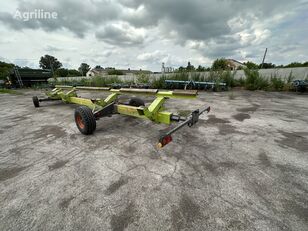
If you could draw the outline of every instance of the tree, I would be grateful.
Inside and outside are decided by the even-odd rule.
[[[5,79],[9,74],[11,70],[14,66],[14,64],[12,64],[0,61],[0,79]]]
[[[269,63],[264,63],[263,65],[261,64],[260,63],[259,68],[266,69],[274,68],[277,66],[275,64]]]
[[[249,61],[247,62],[242,63],[249,69],[258,69],[259,67],[260,66],[255,63]]]
[[[90,70],[90,66],[89,65],[85,63],[81,63],[80,68],[79,66],[78,70],[84,77],[89,70]]]
[[[190,64],[192,63],[188,62],[188,64],[186,68],[187,71],[191,71],[195,70],[194,66]]]
[[[178,69],[179,72],[184,72],[186,69],[182,66],[181,65]]]
[[[212,66],[212,70],[216,71],[220,70],[224,70],[228,69],[228,64],[226,59],[224,58],[220,58],[222,59],[217,59],[213,62]]]
[[[64,68],[60,68],[55,71],[55,75],[59,77],[67,77],[69,73],[68,69]]]
[[[62,67],[62,63],[57,60],[58,59],[54,57],[46,54],[46,55],[41,57],[39,62],[39,66],[43,69],[50,69],[54,72],[55,71],[61,67]]]
[[[293,62],[289,64],[284,67],[288,68],[301,67],[302,67],[305,65],[299,62]]]
[[[68,77],[70,77],[81,76],[82,74],[77,70],[73,69],[69,69],[68,72]]]
[[[203,72],[206,71],[206,68],[201,66],[200,64],[196,70],[199,72]]]

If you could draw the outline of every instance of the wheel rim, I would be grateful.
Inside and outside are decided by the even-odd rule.
[[[79,128],[80,127],[82,129],[84,129],[85,126],[81,116],[79,115],[77,115],[76,118],[76,122]]]

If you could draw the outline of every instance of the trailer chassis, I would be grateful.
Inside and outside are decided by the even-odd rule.
[[[79,104],[80,106],[76,108],[74,116],[77,127],[82,134],[89,135],[95,131],[96,127],[96,121],[103,117],[111,116],[115,114],[120,114],[144,119],[148,119],[156,123],[161,123],[169,125],[173,122],[178,122],[179,124],[175,127],[160,135],[157,147],[160,149],[172,141],[172,134],[186,125],[190,127],[197,123],[201,114],[210,111],[210,107],[208,106],[194,111],[187,117],[183,117],[166,111],[163,105],[168,98],[194,99],[197,95],[197,91],[159,91],[156,89],[133,89],[129,88],[113,89],[102,87],[83,87],[61,86],[59,85],[49,92],[46,92],[47,98],[39,98],[36,96],[33,97],[33,102],[35,107],[39,107],[41,102],[61,100],[65,103]],[[142,100],[138,98],[132,98],[128,104],[119,103],[118,96],[123,94],[144,95],[153,95],[156,97],[152,103],[147,107]],[[78,97],[76,91],[78,90],[86,90],[105,91],[111,93],[104,99],[91,99]]]

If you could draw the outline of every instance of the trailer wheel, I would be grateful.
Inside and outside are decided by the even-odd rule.
[[[85,106],[81,106],[77,108],[76,107],[74,116],[75,118],[75,122],[79,130],[82,134],[87,135],[93,134],[96,128],[96,120],[93,114],[91,109]]]
[[[39,100],[37,96],[33,96],[32,98],[34,106],[37,107],[41,106],[39,104]]]
[[[129,104],[131,106],[139,107],[140,106],[145,106],[145,104],[143,100],[139,98],[135,97],[134,97],[130,99]]]

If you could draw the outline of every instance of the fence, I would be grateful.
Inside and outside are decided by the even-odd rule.
[[[263,69],[259,70],[259,72],[262,77],[270,79],[271,77],[275,77],[279,78],[283,80],[287,80],[290,76],[297,80],[304,80],[308,78],[308,67],[301,67],[297,68],[283,68],[267,69]],[[88,77],[82,76],[84,77],[58,77],[57,80],[60,81],[80,81],[83,79],[90,79],[94,77]],[[137,75],[133,75],[129,74],[131,75],[121,75],[117,76],[117,78],[123,81],[125,81],[136,82],[138,77]],[[159,79],[162,75],[166,76],[166,80],[168,77],[172,78],[172,76],[176,74],[174,73],[166,73],[164,74],[146,74],[148,75],[150,80],[154,80]],[[211,74],[211,72],[189,72],[191,73],[187,73],[191,80],[192,76],[198,75],[202,78],[208,78]],[[243,70],[237,70],[234,76],[235,78],[236,79],[245,78],[245,75]],[[48,82],[52,82],[55,80],[51,78]]]

